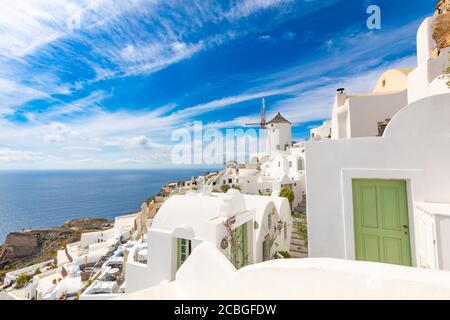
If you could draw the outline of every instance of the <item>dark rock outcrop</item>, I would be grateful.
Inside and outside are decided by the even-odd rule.
[[[29,229],[11,233],[7,235],[5,244],[0,247],[0,279],[6,271],[12,268],[16,269],[55,258],[57,251],[64,247],[66,244],[75,242],[80,240],[82,233],[87,232],[109,229],[113,227],[113,223],[104,218],[85,218],[81,219],[67,221],[63,226],[59,227],[43,229]]]

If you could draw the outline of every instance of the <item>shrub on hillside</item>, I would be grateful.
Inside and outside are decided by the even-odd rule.
[[[25,286],[32,278],[32,276],[27,274],[21,274],[16,280],[16,286],[21,287]]]
[[[282,189],[279,195],[280,197],[284,197],[288,199],[291,204],[294,200],[294,192],[289,188],[286,187]]]

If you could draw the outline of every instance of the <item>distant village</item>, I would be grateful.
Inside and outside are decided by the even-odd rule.
[[[309,140],[293,143],[291,122],[279,113],[266,122],[264,115],[259,125],[266,133],[266,151],[252,155],[248,163],[227,162],[220,172],[209,173],[184,182],[167,183],[160,193],[144,202],[139,212],[119,217],[95,231],[81,233],[79,241],[68,243],[58,248],[55,258],[6,273],[0,288],[0,293],[12,299],[36,300],[172,299],[450,299],[450,289],[450,125],[450,0],[439,0],[434,16],[425,19],[417,32],[417,67],[386,70],[377,81],[372,92],[355,94],[338,87],[331,116],[320,126],[311,130]],[[0,261],[14,250],[0,252]]]

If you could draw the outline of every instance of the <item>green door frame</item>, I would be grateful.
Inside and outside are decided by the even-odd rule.
[[[177,271],[186,260],[187,259],[191,252],[191,240],[181,238],[177,238]]]
[[[352,184],[354,216],[355,252],[355,256],[356,260],[363,260],[412,266],[409,225],[410,227],[409,218],[408,201],[406,181],[402,180],[362,179],[353,179]]]
[[[235,243],[235,247],[233,248],[234,252],[233,254],[235,259],[234,263],[236,268],[238,269],[248,265],[249,254],[248,231],[248,223],[245,223],[233,230],[233,235]]]

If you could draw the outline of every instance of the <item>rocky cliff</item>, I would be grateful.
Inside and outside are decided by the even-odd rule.
[[[7,270],[25,267],[32,264],[48,260],[56,257],[56,252],[67,244],[74,242],[79,241],[82,233],[100,230],[105,230],[113,227],[113,223],[105,219],[99,218],[84,218],[86,219],[71,220],[66,222],[63,226],[59,227],[43,229],[29,229],[11,233],[7,235],[5,244],[0,247],[0,279]]]
[[[434,25],[433,32],[433,37],[437,44],[439,49],[442,49],[450,46],[450,12],[446,12],[448,13],[441,14],[437,16],[436,21]]]

